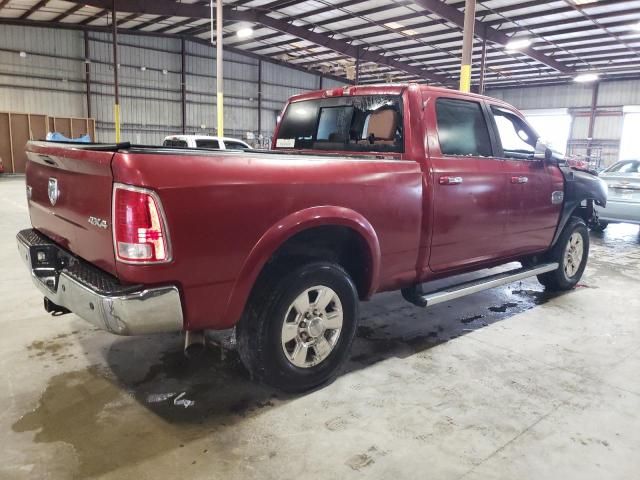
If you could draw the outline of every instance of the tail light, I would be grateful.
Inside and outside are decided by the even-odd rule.
[[[114,184],[112,221],[114,238],[114,248],[117,260],[126,263],[139,263],[144,264],[169,262],[171,258],[170,243],[165,219],[160,200],[155,192],[147,189],[120,184]]]

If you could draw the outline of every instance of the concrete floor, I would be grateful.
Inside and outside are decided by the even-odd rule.
[[[425,310],[406,304],[397,293],[380,295],[362,307],[362,319],[351,361],[337,381],[321,390],[303,396],[287,396],[250,383],[235,354],[211,348],[198,363],[185,362],[180,335],[121,338],[96,330],[72,314],[53,319],[42,310],[42,302],[18,256],[14,241],[15,232],[28,225],[23,178],[0,178],[0,325],[5,333],[0,336],[0,479],[130,478],[321,479],[375,478],[494,479],[631,479],[640,477],[640,241],[638,226],[612,225],[604,235],[593,235],[590,263],[580,288],[560,296],[547,296],[536,281],[526,281]]]

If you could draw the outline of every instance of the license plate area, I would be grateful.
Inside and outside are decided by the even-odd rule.
[[[63,269],[78,261],[62,249],[55,245],[51,244],[30,245],[29,249],[32,271],[36,277],[53,292],[57,291],[60,273]]]

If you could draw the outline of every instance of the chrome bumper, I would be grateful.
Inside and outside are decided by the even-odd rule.
[[[179,292],[176,286],[148,288],[140,286],[124,286],[119,284],[115,278],[95,268],[61,248],[35,230],[24,230],[17,234],[18,249],[23,260],[31,271],[33,283],[50,301],[69,310],[97,327],[119,335],[140,335],[152,333],[180,331],[183,329],[183,314]]]

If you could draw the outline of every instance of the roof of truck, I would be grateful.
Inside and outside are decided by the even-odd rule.
[[[319,90],[308,92],[290,97],[289,102],[294,102],[313,99],[347,95],[351,96],[356,95],[400,95],[406,88],[418,88],[423,92],[443,93],[460,95],[478,99],[491,99],[492,102],[508,105],[501,100],[473,93],[464,93],[457,90],[442,87],[438,87],[413,83],[383,83],[381,84],[371,84],[354,86],[346,85],[345,86]]]

